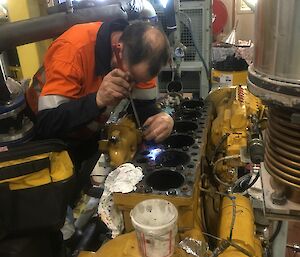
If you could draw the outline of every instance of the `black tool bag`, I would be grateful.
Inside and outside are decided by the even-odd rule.
[[[68,203],[73,187],[73,165],[66,150],[66,145],[62,142],[58,140],[46,140],[26,143],[19,146],[1,148],[0,157],[0,239],[12,235],[25,235],[32,232],[38,231],[57,230],[61,228],[64,223]]]

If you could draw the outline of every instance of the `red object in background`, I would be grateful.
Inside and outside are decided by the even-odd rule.
[[[223,31],[225,25],[226,25],[228,18],[228,14],[227,9],[224,3],[220,0],[214,0],[213,3],[213,25],[212,23],[213,33],[215,35],[217,35]]]

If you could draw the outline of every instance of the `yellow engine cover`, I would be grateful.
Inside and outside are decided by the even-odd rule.
[[[211,94],[216,94],[216,96],[210,96],[214,101],[216,108],[216,117],[212,123],[211,134],[211,141],[213,145],[217,145],[220,140],[221,140],[222,136],[228,133],[227,142],[225,143],[227,155],[232,155],[239,154],[242,147],[246,147],[247,143],[247,128],[249,125],[249,119],[250,115],[256,114],[260,112],[262,105],[261,101],[253,95],[245,88],[241,86],[237,87],[217,90]]]
[[[262,252],[261,245],[255,235],[255,230],[253,209],[249,199],[245,197],[238,194],[235,194],[236,213],[234,226],[233,227],[232,240],[240,246],[245,249],[254,256],[261,256]],[[233,214],[233,203],[228,197],[224,197],[222,202],[221,211],[221,215],[219,227],[219,237],[226,240],[229,236],[231,225],[231,218]],[[246,255],[241,252],[233,247],[228,247],[223,253],[218,256],[223,257],[229,257],[233,256],[237,257]]]
[[[101,140],[99,143],[99,147],[101,152],[108,152],[110,159],[110,165],[113,167],[117,167],[133,159],[134,156],[137,150],[138,144],[140,144],[142,138],[141,131],[137,129],[135,124],[129,117],[123,117],[118,123],[109,125],[107,130],[108,138],[107,140]]]

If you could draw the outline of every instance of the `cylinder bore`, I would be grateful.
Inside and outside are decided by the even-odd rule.
[[[176,135],[172,135],[166,139],[163,143],[164,146],[172,148],[181,148],[187,146],[189,147],[195,143],[195,141],[193,138],[193,137],[187,135],[175,134]]]
[[[184,181],[184,177],[179,173],[171,170],[169,169],[163,169],[155,171],[148,176],[146,180],[146,184],[154,189],[154,190],[167,191],[170,189],[174,189],[178,188],[183,185]]]
[[[174,130],[179,133],[188,133],[188,132],[197,130],[198,126],[196,123],[189,121],[176,121],[174,124]]]
[[[161,153],[157,156],[155,160],[156,164],[161,165],[165,167],[175,167],[180,165],[184,165],[188,163],[190,159],[189,155],[187,153],[177,150],[173,150],[172,148],[171,150],[167,150]]]
[[[202,112],[200,110],[186,109],[182,109],[175,112],[175,117],[179,119],[190,120],[197,118],[200,118],[202,116]]]
[[[179,81],[173,80],[175,81],[171,81],[167,86],[167,91],[170,92],[181,92],[182,90],[182,83]]]
[[[199,100],[187,100],[181,103],[180,107],[186,109],[201,109],[204,105],[203,100],[197,99]]]

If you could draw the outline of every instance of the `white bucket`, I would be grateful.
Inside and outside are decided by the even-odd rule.
[[[168,201],[160,199],[150,199],[141,202],[134,207],[130,214],[132,223],[136,231],[136,233],[140,251],[143,257],[168,257],[172,256],[174,252],[175,242],[175,237],[177,233],[177,223],[178,213],[176,208],[173,204]]]

